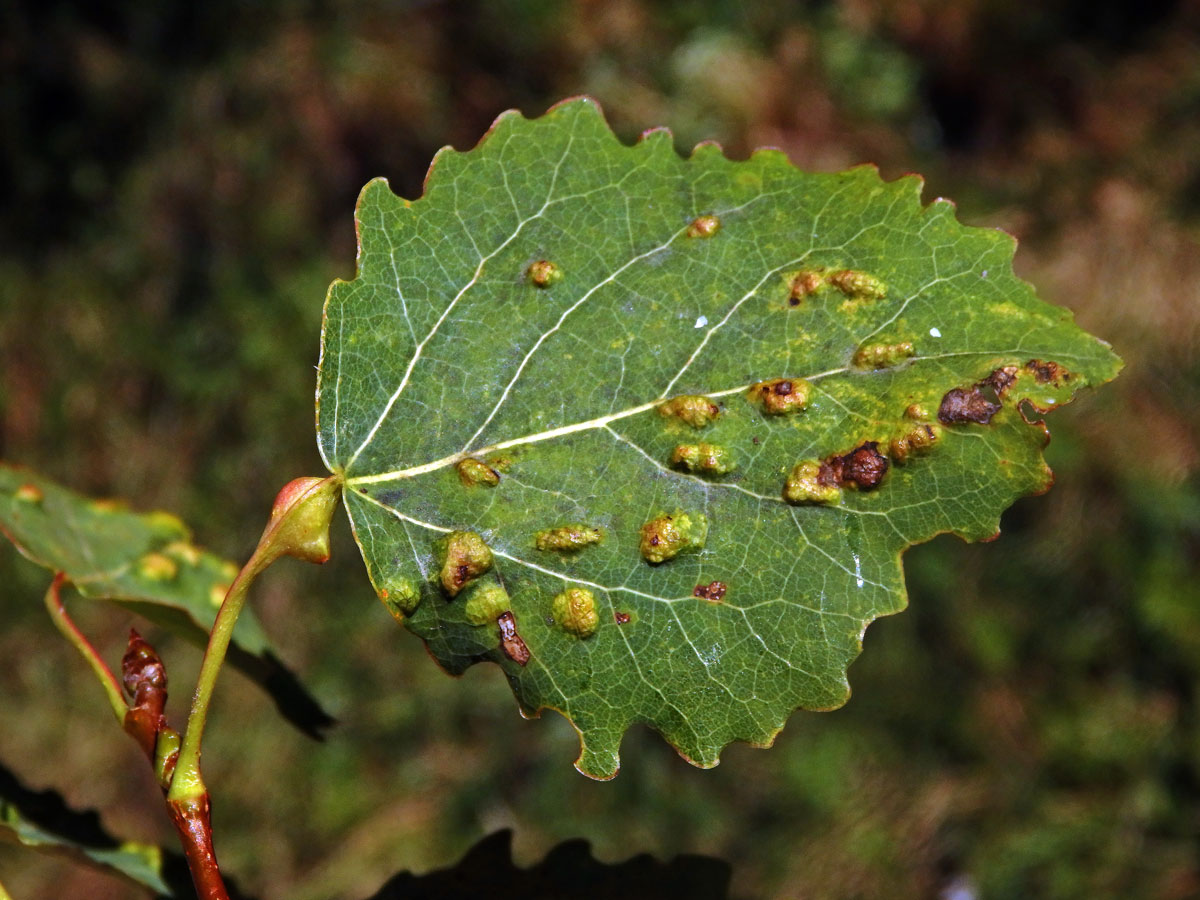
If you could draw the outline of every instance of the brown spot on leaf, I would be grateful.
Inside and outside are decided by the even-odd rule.
[[[831,484],[843,487],[853,487],[863,490],[871,490],[879,486],[889,467],[889,459],[878,452],[878,442],[870,441],[864,443],[842,456],[831,456],[822,463],[818,481],[824,484]]]
[[[1033,375],[1036,381],[1041,384],[1052,384],[1056,386],[1073,377],[1072,373],[1053,361],[1046,362],[1034,359],[1026,363],[1026,367]]]
[[[786,502],[797,505],[806,504],[827,504],[836,502],[840,496],[840,489],[834,481],[831,469],[824,463],[820,463],[815,460],[805,460],[796,464],[784,484],[783,497]]]
[[[500,476],[496,470],[482,461],[472,458],[467,458],[460,461],[456,466],[459,479],[463,484],[468,486],[481,485],[493,487],[499,484]]]
[[[1001,407],[999,403],[992,402],[982,392],[978,385],[969,389],[953,388],[944,395],[938,410],[938,419],[945,425],[968,423],[988,424]]]
[[[818,292],[824,285],[824,272],[820,269],[804,269],[796,273],[790,283],[789,305],[794,307],[800,305],[803,299]]]
[[[980,385],[990,385],[998,397],[1003,397],[1008,388],[1013,384],[1016,379],[1018,370],[1016,366],[1006,366],[994,370]]]
[[[643,557],[652,564],[657,564],[673,559],[681,553],[699,550],[704,546],[708,528],[707,518],[702,513],[690,513],[677,509],[674,513],[661,515],[645,523],[641,528],[639,549]]]
[[[621,625],[629,623],[631,620],[630,614],[619,611],[614,612],[615,624]]]
[[[500,630],[501,648],[508,658],[522,666],[527,665],[531,654],[526,644],[518,634],[514,617],[511,611],[506,611],[498,617],[497,622]]]
[[[470,582],[491,568],[493,563],[493,555],[483,539],[475,532],[454,531],[434,543],[436,557],[440,563],[439,580],[444,590],[450,597],[454,597]]]
[[[689,238],[707,238],[715,235],[720,228],[721,224],[720,219],[715,215],[702,215],[693,220],[689,225],[686,233]]]
[[[769,415],[778,415],[800,411],[806,406],[811,392],[811,386],[807,381],[797,378],[778,378],[756,383],[748,390],[748,398],[761,406],[762,410]]]
[[[727,591],[727,585],[719,581],[713,581],[706,585],[697,585],[693,591],[693,596],[710,602],[717,603],[721,602]]]
[[[560,267],[552,261],[542,259],[532,263],[527,270],[527,276],[531,284],[542,289],[548,288],[562,279],[563,273]]]

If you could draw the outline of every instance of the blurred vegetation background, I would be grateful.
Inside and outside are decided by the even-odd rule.
[[[1007,228],[1022,240],[1017,270],[1125,356],[1123,377],[1050,418],[1056,488],[1009,511],[1000,541],[974,547],[946,537],[907,553],[911,610],[871,626],[844,710],[794,716],[770,753],[732,746],[716,771],[695,771],[646,730],[629,734],[617,780],[594,784],[572,770],[577,738],[562,718],[524,722],[494,666],[447,679],[375,601],[344,523],[338,527],[334,562],[320,571],[289,563],[268,574],[253,600],[282,652],[341,721],[322,745],[292,731],[247,681],[227,673],[213,712],[205,759],[222,862],[247,892],[266,898],[365,897],[394,872],[446,866],[495,828],[514,827],[517,859],[532,863],[563,838],[587,837],[601,859],[705,852],[730,862],[737,898],[1186,898],[1200,895],[1200,218],[1200,4],[1193,0],[829,0],[807,3],[745,3],[732,0],[279,0],[170,3],[159,0],[43,1],[3,5],[0,15],[0,312],[0,457],[33,466],[79,490],[178,512],[212,550],[243,560],[254,545],[276,489],[296,475],[320,473],[311,420],[321,303],[330,280],[354,275],[353,207],[359,187],[378,174],[412,198],[438,146],[471,147],[506,107],[537,115],[565,95],[592,93],[627,141],[649,126],[670,125],[681,150],[713,137],[736,159],[762,144],[782,147],[801,168],[828,170],[874,161],[888,178],[919,170],[930,198],[952,196],[964,222]],[[0,546],[0,758],[35,787],[56,787],[122,836],[174,844],[150,774],[72,649],[54,633],[40,605],[46,575]],[[141,897],[122,881],[0,846],[0,877],[16,897]],[[200,653],[148,627],[174,678],[173,716],[182,722]],[[115,664],[132,621],[120,610],[76,603],[77,618]]]

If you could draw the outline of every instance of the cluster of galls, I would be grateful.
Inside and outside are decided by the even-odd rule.
[[[832,504],[839,500],[843,489],[866,491],[874,490],[881,484],[892,463],[903,465],[914,454],[924,453],[934,446],[941,436],[940,426],[920,422],[914,428],[888,441],[882,453],[879,441],[865,441],[844,455],[833,455],[823,460],[808,460],[798,463],[785,481],[782,497],[791,504]]]

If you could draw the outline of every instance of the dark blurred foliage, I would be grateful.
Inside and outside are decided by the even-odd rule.
[[[482,896],[498,900],[728,900],[729,864],[701,856],[677,856],[666,864],[644,854],[611,865],[595,861],[585,840],[567,841],[553,848],[545,859],[528,868],[514,866],[511,856],[511,831],[500,831],[481,840],[454,866],[419,876],[405,872],[392,878],[368,900],[474,900]]]
[[[832,0],[796,4],[695,0],[479,0],[475,1],[44,2],[0,9],[0,332],[0,456],[37,467],[77,489],[178,511],[214,551],[245,557],[280,484],[318,471],[311,406],[322,296],[330,279],[353,275],[352,205],[360,185],[380,173],[412,198],[438,145],[471,146],[505,107],[534,115],[572,93],[594,94],[626,140],[650,125],[671,125],[681,148],[716,137],[734,158],[773,143],[802,167],[827,170],[873,160],[887,177],[920,170],[932,196],[954,196],[965,222],[1005,227],[1023,239],[1017,268],[1127,359],[1119,381],[1051,417],[1056,488],[1011,510],[1000,541],[975,547],[945,537],[907,554],[912,609],[871,627],[845,710],[795,716],[770,753],[733,746],[715,772],[693,770],[644,730],[625,741],[623,774],[610,784],[589,783],[570,768],[576,736],[561,718],[522,722],[499,673],[487,666],[451,681],[378,609],[343,526],[329,567],[270,572],[253,599],[281,649],[343,723],[322,746],[295,734],[246,683],[227,675],[213,715],[206,757],[222,860],[249,892],[266,897],[368,896],[397,871],[446,867],[490,830],[513,827],[517,863],[528,866],[564,838],[586,837],[602,861],[703,852],[731,862],[733,897],[856,898],[1194,897],[1200,894],[1200,448],[1200,5],[1195,1]],[[36,788],[56,786],[73,806],[100,808],[112,833],[171,843],[155,786],[81,665],[40,614],[41,572],[0,550],[6,624],[0,639],[0,756]],[[127,897],[125,885],[4,848],[0,877],[16,896]],[[79,605],[78,620],[115,661],[130,622],[119,612]],[[179,719],[198,654],[153,634],[170,667]]]

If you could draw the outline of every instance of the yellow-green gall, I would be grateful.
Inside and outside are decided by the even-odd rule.
[[[31,483],[25,483],[18,487],[13,496],[16,501],[31,504],[40,504],[44,498],[43,492],[35,485]]]
[[[509,595],[498,583],[487,583],[473,587],[467,597],[464,609],[465,618],[473,625],[495,624],[500,616],[511,609]]]
[[[505,472],[510,468],[514,461],[512,457],[500,454],[487,458],[486,462],[488,467],[498,474]]]
[[[708,474],[724,474],[733,470],[736,464],[727,448],[709,443],[682,444],[675,447],[671,457],[671,466],[688,472]]]
[[[552,601],[552,614],[556,623],[566,631],[582,639],[592,636],[597,629],[599,622],[594,595],[591,591],[581,588],[570,588],[555,596]]]
[[[535,545],[538,550],[547,551],[554,551],[575,552],[589,545],[600,542],[603,536],[601,529],[578,523],[572,523],[555,528],[538,531],[535,535]]]
[[[881,299],[886,296],[887,287],[881,280],[864,272],[847,269],[832,273],[827,278],[828,283],[853,300]]]
[[[196,566],[200,563],[201,557],[199,549],[185,541],[177,541],[169,544],[163,548],[163,552],[177,560],[190,566]]]
[[[721,224],[720,219],[715,215],[707,214],[709,215],[701,215],[691,222],[686,233],[689,238],[706,238],[714,236],[720,228]]]
[[[791,307],[799,306],[805,298],[815,294],[822,290],[825,285],[824,270],[820,268],[810,268],[797,271],[789,278],[789,295],[788,302]]]
[[[826,474],[821,464],[814,460],[802,462],[796,465],[786,480],[783,491],[783,498],[790,504],[827,504],[836,502],[840,496],[840,488]]]
[[[527,270],[527,276],[531,284],[539,288],[548,288],[560,281],[563,277],[562,269],[552,261],[542,259],[532,263]]]
[[[500,476],[497,471],[485,463],[473,458],[467,458],[460,461],[456,466],[456,471],[461,482],[468,486],[481,485],[493,487],[499,484]]]
[[[378,588],[378,596],[389,613],[399,622],[403,623],[406,617],[412,614],[419,605],[421,599],[418,586],[408,579],[400,576],[387,581]]]
[[[706,517],[699,513],[688,513],[677,509],[674,513],[659,516],[642,525],[639,547],[641,554],[648,562],[656,564],[673,559],[681,553],[702,549],[706,540],[708,525]]]
[[[937,443],[941,436],[942,430],[940,426],[935,424],[923,424],[918,426],[911,431],[892,439],[888,445],[888,454],[891,459],[898,464],[904,464],[911,454],[920,454],[926,452]]]
[[[811,392],[811,386],[807,381],[797,378],[778,378],[753,384],[747,394],[751,402],[760,405],[763,411],[771,416],[801,411],[806,406]]]
[[[218,608],[222,605],[231,585],[230,581],[225,583],[215,583],[209,589],[208,598],[211,605]]]
[[[927,406],[914,403],[905,408],[904,414],[905,418],[915,421],[928,421],[932,419],[932,414]]]
[[[178,572],[178,566],[176,562],[164,554],[151,552],[141,557],[137,564],[137,571],[140,576],[150,580],[159,581],[168,581],[174,578]]]
[[[491,568],[493,563],[493,553],[478,533],[467,531],[454,531],[435,542],[434,546],[439,568],[439,582],[450,597],[454,597],[468,584]]]
[[[897,365],[901,362],[914,356],[916,352],[912,341],[905,341],[894,344],[865,344],[859,348],[854,357],[853,362],[856,367],[867,369],[882,369]]]
[[[153,528],[165,531],[170,531],[179,534],[187,534],[188,530],[180,518],[169,512],[159,510],[144,514],[144,521]],[[126,509],[127,507],[124,501],[118,500],[98,501],[99,504],[105,504],[113,511]]]
[[[720,415],[720,408],[707,397],[698,395],[679,395],[665,402],[657,407],[659,414],[665,417],[674,417],[694,428],[702,428],[714,421]]]

